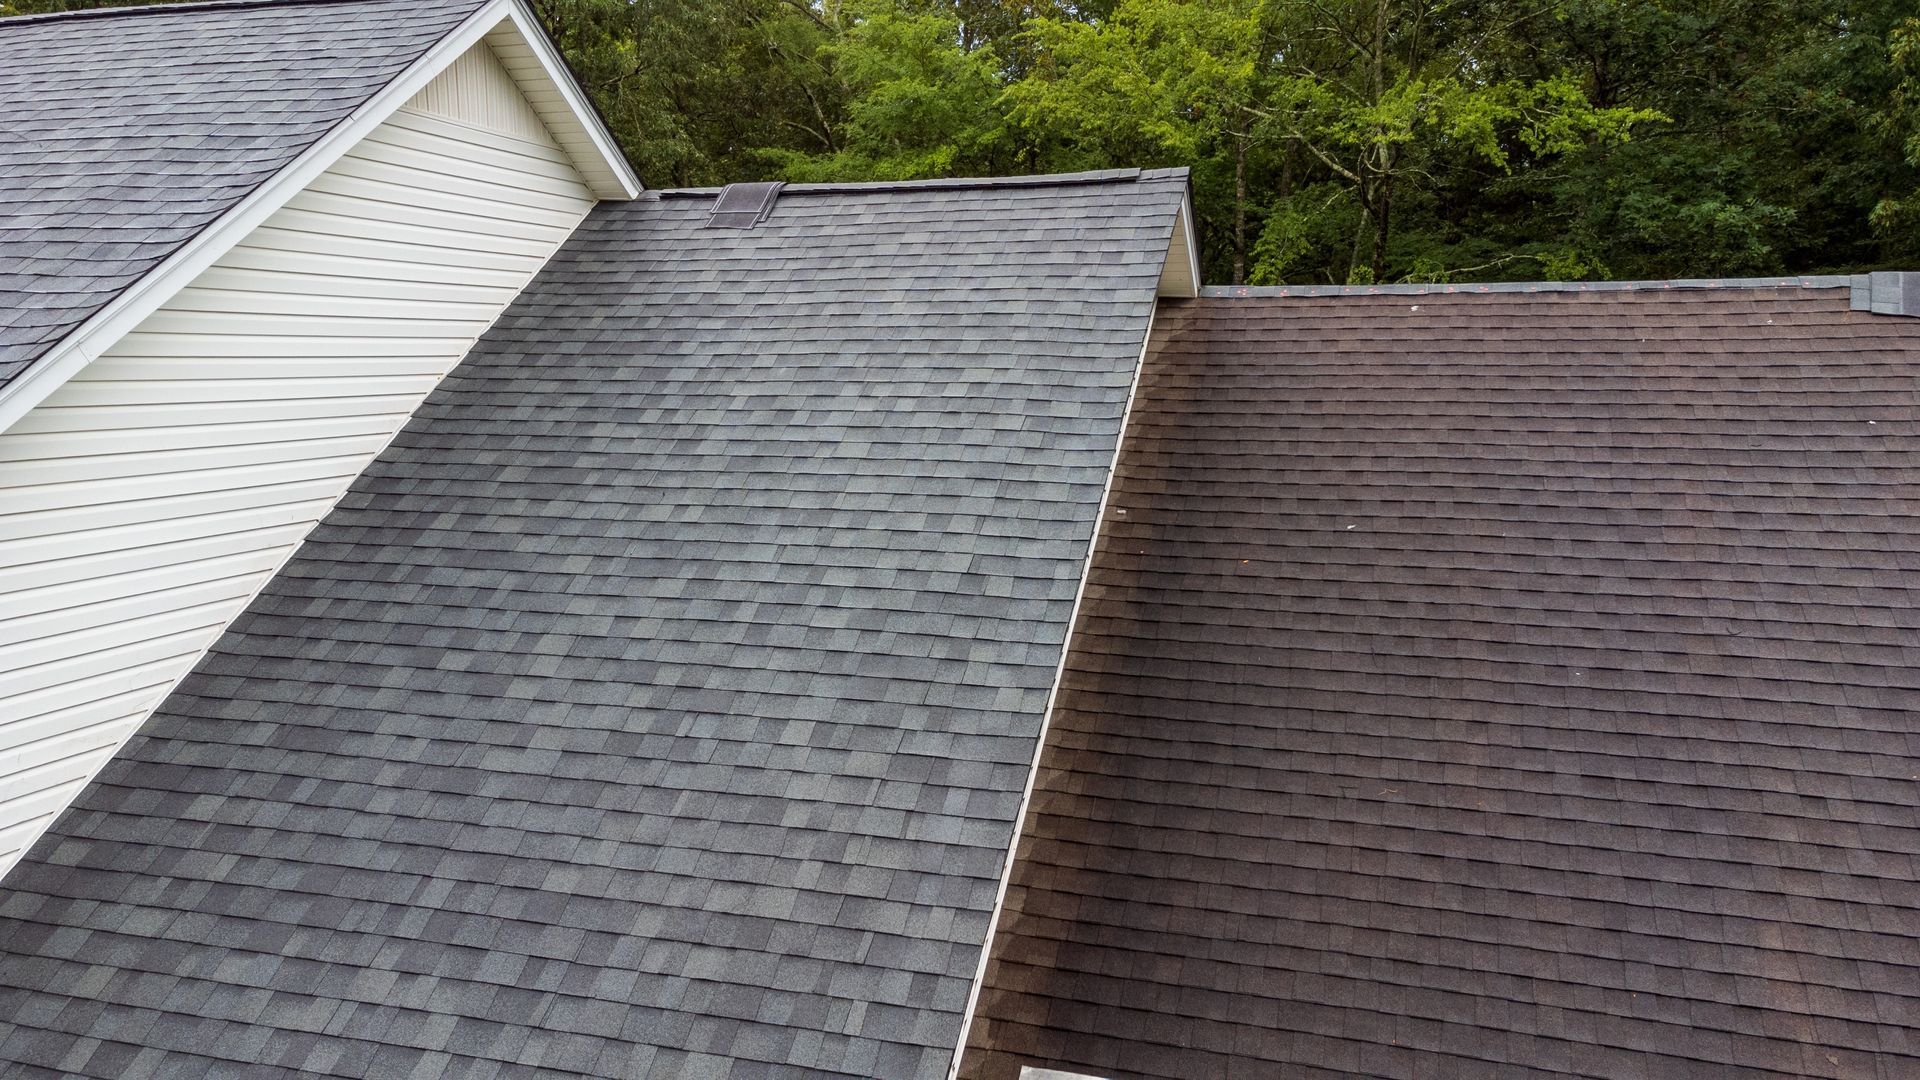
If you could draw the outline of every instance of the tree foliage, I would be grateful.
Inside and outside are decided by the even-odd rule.
[[[531,0],[647,183],[661,187],[751,179],[862,180],[1172,165],[1190,166],[1210,280],[1292,282],[1702,276],[1920,267],[1920,0],[959,0]],[[96,0],[0,0],[4,14],[103,6]]]
[[[838,139],[816,151],[771,147],[762,158],[790,180],[898,180],[998,173],[1014,169],[1013,142],[1001,102],[1003,63],[990,42],[968,49],[961,46],[963,24],[951,10],[865,0],[834,11],[836,35],[817,52],[823,71],[831,73],[846,104]]]

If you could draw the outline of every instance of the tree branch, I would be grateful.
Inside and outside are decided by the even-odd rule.
[[[1269,111],[1259,109],[1252,106],[1244,106],[1245,110],[1251,114],[1264,119],[1274,120],[1284,126],[1289,137],[1298,142],[1329,169],[1348,181],[1357,185],[1363,182],[1360,175],[1340,163],[1311,141],[1298,127],[1289,121]]]

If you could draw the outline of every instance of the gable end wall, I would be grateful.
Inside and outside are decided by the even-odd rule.
[[[591,209],[594,198],[487,45],[482,42],[176,297],[0,436],[0,873],[4,873],[197,660],[431,390]]]

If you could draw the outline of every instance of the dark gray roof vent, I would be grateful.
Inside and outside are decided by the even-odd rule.
[[[785,186],[783,182],[730,183],[721,192],[717,198],[707,223],[709,227],[736,228],[753,228],[766,219],[771,212],[780,190]]]

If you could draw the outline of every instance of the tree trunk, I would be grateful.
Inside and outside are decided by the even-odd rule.
[[[1373,278],[1376,283],[1384,282],[1386,277],[1387,255],[1391,216],[1393,187],[1390,171],[1377,182],[1374,216],[1374,234],[1372,264]]]
[[[1389,233],[1393,168],[1393,152],[1382,131],[1379,144],[1374,151],[1377,161],[1369,198],[1362,201],[1372,219],[1373,229],[1370,268],[1373,283],[1380,283],[1385,275],[1387,242]],[[1387,36],[1390,14],[1390,0],[1377,0],[1371,60],[1372,76],[1372,103],[1377,107],[1385,97]]]
[[[1362,284],[1357,275],[1364,263],[1363,256],[1367,239],[1371,231],[1370,227],[1372,218],[1367,188],[1364,183],[1356,188],[1357,201],[1360,209],[1360,215],[1354,232],[1348,270],[1344,281],[1348,284]]]
[[[1247,241],[1246,237],[1248,186],[1246,173],[1247,137],[1242,134],[1235,137],[1235,184],[1233,238],[1232,284],[1237,286],[1246,284]]]

